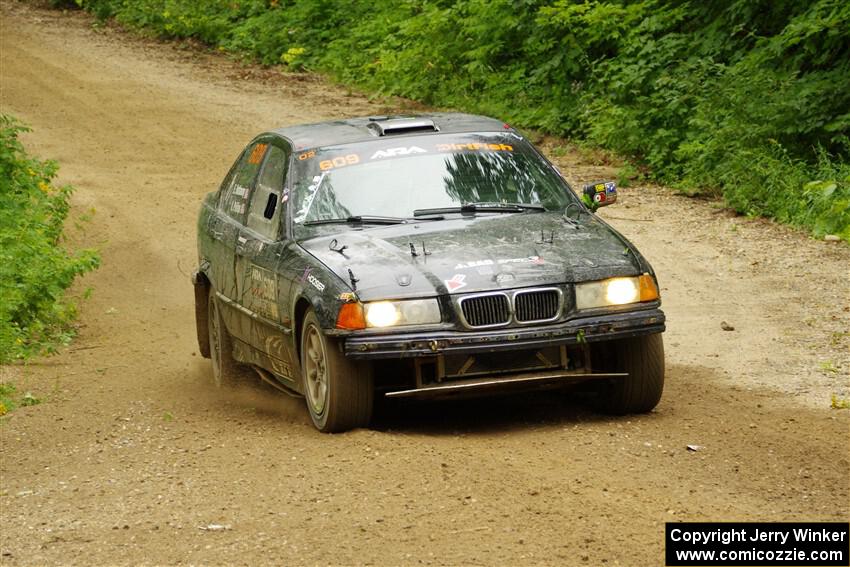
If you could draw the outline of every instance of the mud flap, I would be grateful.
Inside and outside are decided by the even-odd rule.
[[[208,326],[208,296],[210,287],[209,282],[206,277],[202,272],[196,271],[192,275],[192,281],[194,290],[195,308],[196,328],[199,352],[205,358],[211,358],[210,350]]]

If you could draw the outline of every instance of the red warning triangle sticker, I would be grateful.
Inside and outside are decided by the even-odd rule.
[[[465,281],[466,276],[463,274],[455,274],[450,280],[443,280],[449,292],[455,291],[467,285]]]

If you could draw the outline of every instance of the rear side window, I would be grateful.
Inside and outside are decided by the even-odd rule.
[[[282,198],[288,160],[288,156],[285,150],[277,146],[270,146],[266,160],[258,179],[251,199],[247,222],[248,228],[272,240],[276,239],[279,233],[281,213],[285,208],[285,202]]]
[[[242,156],[235,170],[228,186],[224,188],[220,201],[222,211],[238,222],[243,223],[247,212],[250,193],[264,157],[269,145],[265,142],[258,142],[249,147]]]

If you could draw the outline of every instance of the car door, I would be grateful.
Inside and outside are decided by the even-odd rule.
[[[211,240],[211,251],[210,266],[212,283],[223,298],[222,314],[228,329],[232,334],[240,326],[239,313],[234,307],[237,303],[238,293],[238,280],[236,276],[236,256],[239,239],[247,215],[250,196],[268,144],[261,141],[253,141],[245,150],[221,189],[216,214],[210,216],[207,231]]]
[[[248,354],[252,362],[260,365],[275,373],[278,377],[294,380],[292,358],[288,340],[291,330],[288,300],[290,282],[280,276],[280,267],[291,254],[292,247],[286,237],[285,224],[288,201],[286,182],[291,152],[289,145],[282,139],[270,137],[263,164],[252,192],[244,226],[237,237],[235,254],[237,285],[237,298],[243,315],[237,335],[253,352]]]

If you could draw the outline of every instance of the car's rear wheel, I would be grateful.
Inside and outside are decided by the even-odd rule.
[[[371,364],[352,361],[346,358],[335,342],[325,336],[314,312],[310,309],[305,316],[301,337],[301,366],[305,398],[310,416],[316,428],[324,432],[339,432],[368,425],[372,415],[374,392]]]
[[[625,372],[630,375],[625,378],[610,381],[599,389],[597,401],[598,409],[613,414],[645,413],[653,409],[659,402],[663,391],[665,370],[663,336],[659,333],[614,341],[606,344],[594,355],[594,369],[598,371]]]
[[[218,387],[232,386],[236,381],[242,369],[233,357],[232,349],[233,347],[231,338],[227,330],[220,312],[220,306],[211,287],[208,299],[208,326],[210,354],[214,381]]]

